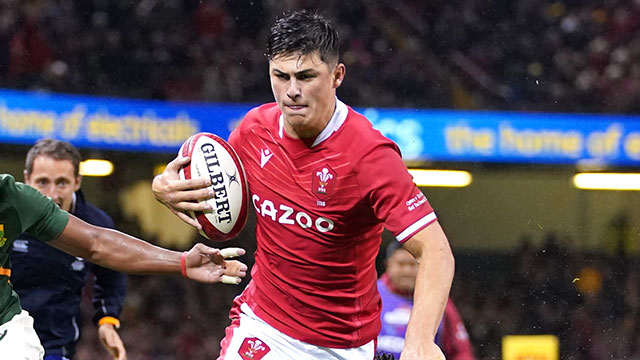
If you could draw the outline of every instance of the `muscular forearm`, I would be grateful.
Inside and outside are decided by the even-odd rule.
[[[181,253],[161,248],[144,241],[115,230],[93,226],[71,215],[68,223],[60,236],[56,239],[51,241],[50,244],[72,255],[82,257],[91,262],[114,270],[131,273],[146,274],[157,274],[180,273],[180,259]]]
[[[92,255],[88,260],[92,262],[111,269],[123,272],[138,274],[167,274],[169,273],[180,274],[180,257],[182,253],[161,248],[144,241],[114,230],[108,229],[104,229],[104,231],[99,231],[98,237],[100,246]]]
[[[447,301],[453,276],[454,268],[454,261],[447,245],[446,249],[430,250],[431,255],[423,256],[420,262],[418,276],[414,296],[414,305],[412,310],[411,319],[407,329],[406,338],[407,343],[414,341],[433,341],[442,317]]]
[[[406,334],[405,348],[410,347],[416,343],[427,341],[433,342],[436,333],[445,309],[454,273],[454,259],[447,239],[437,221],[417,235],[425,237],[421,241],[407,243],[408,250],[414,254],[419,262],[419,267],[414,294],[414,303]]]

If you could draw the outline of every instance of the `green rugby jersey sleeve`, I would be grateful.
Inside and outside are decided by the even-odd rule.
[[[58,237],[67,225],[69,218],[69,214],[65,211],[61,210],[51,199],[43,195],[37,190],[27,185],[15,181],[13,189],[9,188],[10,193],[9,197],[13,199],[12,203],[19,217],[24,231],[42,241],[49,241]]]

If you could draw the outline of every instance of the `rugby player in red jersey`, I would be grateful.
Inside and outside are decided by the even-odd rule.
[[[454,261],[448,241],[428,201],[414,183],[403,162],[398,147],[374,129],[367,119],[336,98],[336,91],[345,77],[345,65],[339,62],[338,35],[332,24],[319,15],[299,10],[277,20],[270,33],[267,46],[271,84],[276,102],[263,105],[250,111],[229,139],[244,165],[257,218],[256,233],[257,244],[251,282],[235,302],[230,314],[232,321],[221,344],[220,359],[232,360],[309,359],[374,359],[375,340],[380,328],[381,303],[376,284],[375,260],[381,241],[381,232],[385,226],[420,263],[411,318],[402,355],[403,360],[445,359],[434,340],[447,300],[454,271]],[[189,159],[178,158],[154,180],[153,189],[157,199],[174,211],[205,210],[203,206],[188,201],[205,197],[208,189],[190,190],[188,184],[179,180],[176,169]],[[197,227],[197,223],[184,216],[183,220]]]

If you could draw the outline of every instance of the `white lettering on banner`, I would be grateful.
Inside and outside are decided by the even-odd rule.
[[[571,130],[545,129],[546,128],[534,129],[519,129],[512,126],[507,122],[502,122],[499,126],[499,141],[500,151],[505,154],[515,153],[521,156],[530,157],[546,155],[549,156],[558,156],[572,158],[578,158],[582,152],[583,146],[583,140],[582,135],[579,131]]]
[[[302,211],[295,211],[295,209],[287,205],[281,204],[276,208],[276,205],[271,201],[266,198],[263,202],[258,195],[254,194],[252,196],[252,202],[257,214],[275,221],[284,225],[297,225],[304,229],[315,227],[319,231],[324,233],[333,230],[334,226],[334,221],[324,217],[318,217],[314,221],[310,215]],[[284,212],[278,218],[278,211]],[[295,220],[291,217],[295,212]]]
[[[510,122],[500,122],[498,129],[484,128],[475,128],[463,123],[446,125],[444,129],[445,142],[448,152],[455,155],[472,155],[495,156],[498,149],[501,155],[534,158],[540,156],[571,159],[578,159],[582,157],[591,157],[595,158],[610,157],[618,158],[621,146],[627,150],[634,133],[629,133],[625,139],[623,126],[618,123],[613,123],[603,130],[582,131],[574,129],[550,128],[528,128],[522,129],[512,126]],[[625,152],[628,158],[634,159],[633,153]]]
[[[624,143],[624,147],[626,155],[631,159],[636,160],[640,160],[640,132],[631,132],[627,137]]]
[[[450,153],[458,155],[467,153],[485,155],[491,155],[494,151],[496,141],[494,131],[488,128],[475,129],[465,124],[459,124],[445,127],[444,134],[446,147]]]

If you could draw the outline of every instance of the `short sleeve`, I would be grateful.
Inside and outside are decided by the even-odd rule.
[[[398,241],[403,242],[428,225],[436,220],[436,216],[427,199],[414,182],[402,160],[398,149],[391,142],[377,146],[368,154],[363,157],[359,181],[364,188],[375,215],[395,237]]]
[[[18,214],[21,223],[23,227],[23,231],[42,241],[49,241],[58,237],[62,232],[68,223],[69,215],[66,211],[61,210],[51,199],[43,195],[35,189],[27,185],[20,183],[15,183],[15,192],[10,196],[13,199],[12,204]]]

